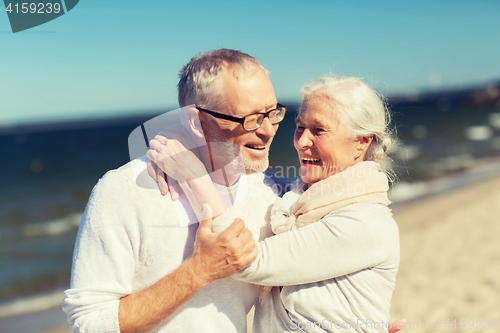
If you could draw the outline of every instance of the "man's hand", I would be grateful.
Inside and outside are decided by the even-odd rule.
[[[388,329],[388,333],[395,333],[399,331],[404,328],[407,321],[407,320],[403,318],[396,321],[391,324],[392,326]]]
[[[214,233],[212,230],[212,212],[208,205],[204,205],[204,219],[199,225],[197,233],[195,247],[192,256],[189,260],[191,260],[194,268],[202,279],[209,283],[215,280],[227,277],[250,264],[257,257],[258,251],[251,232],[245,226],[244,222],[240,219],[236,219],[227,229],[220,233]]]
[[[227,229],[220,233],[214,233],[211,229],[213,217],[212,211],[208,205],[204,205],[203,221],[199,224],[194,250],[191,258],[183,262],[179,268],[150,287],[123,297],[120,302],[119,313],[120,332],[127,333],[148,332],[156,327],[172,315],[196,293],[215,280],[229,276],[248,265],[256,258],[258,251],[251,233],[246,227],[242,220],[236,219]]]

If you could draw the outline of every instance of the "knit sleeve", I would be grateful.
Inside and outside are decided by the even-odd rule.
[[[267,238],[258,244],[259,254],[256,260],[246,268],[232,276],[236,279],[261,285],[282,286],[311,283],[334,278],[377,266],[386,260],[394,249],[398,249],[399,243],[397,227],[388,210],[382,206],[366,204],[354,204],[332,212],[319,221],[298,229],[293,230]]]
[[[132,282],[134,275],[134,267],[138,257],[140,242],[140,237],[138,217],[139,213],[136,209],[140,204],[140,199],[131,185],[130,180],[117,171],[111,171],[106,174],[94,188],[81,221],[74,252],[72,274],[71,289],[66,291],[63,308],[67,315],[71,331],[88,333],[119,332],[118,311],[121,298],[132,293]]]

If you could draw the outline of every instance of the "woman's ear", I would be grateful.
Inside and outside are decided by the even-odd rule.
[[[364,154],[365,156],[366,152],[371,144],[373,140],[373,135],[371,136],[362,136],[358,138],[357,143],[357,154],[358,158],[362,156],[364,160]]]

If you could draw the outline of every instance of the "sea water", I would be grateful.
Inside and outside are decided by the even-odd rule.
[[[106,171],[121,166],[129,161],[127,138],[132,130],[155,115],[142,115],[133,117],[0,128],[0,153],[1,159],[0,186],[0,303],[8,304],[18,296],[31,294],[51,288],[66,287],[69,282],[73,249],[79,222],[93,186]],[[500,106],[496,104],[478,107],[452,98],[448,100],[437,99],[426,101],[390,100],[393,113],[392,120],[399,139],[399,144],[392,154],[398,179],[391,191],[391,200],[397,203],[411,200],[417,197],[445,191],[500,174]],[[270,154],[270,170],[280,176],[295,177],[299,175],[296,153],[293,147],[294,118],[298,105],[288,104],[288,113],[273,142]]]

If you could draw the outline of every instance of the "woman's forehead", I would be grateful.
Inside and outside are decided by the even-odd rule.
[[[333,125],[338,123],[338,115],[339,111],[329,100],[321,98],[309,98],[303,102],[297,116],[296,121],[316,123]]]

